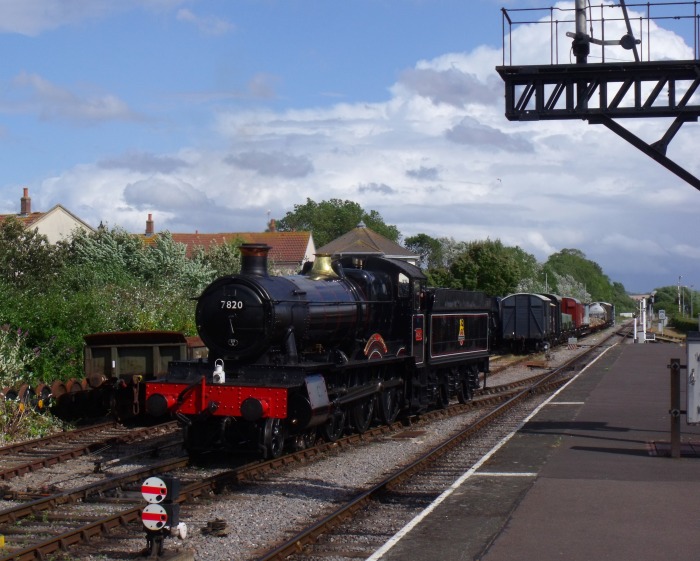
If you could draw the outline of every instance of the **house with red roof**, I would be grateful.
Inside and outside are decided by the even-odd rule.
[[[200,233],[171,233],[172,239],[186,246],[188,257],[197,247],[207,251],[214,245],[219,245],[236,242],[265,244],[271,247],[268,258],[271,270],[286,274],[299,272],[306,261],[313,261],[316,250],[311,232],[279,232],[274,229],[274,220],[270,225],[270,231],[262,232]],[[156,236],[152,214],[149,214],[144,235],[142,237],[145,243],[152,243]]]
[[[31,200],[28,187],[23,187],[23,195],[20,200],[20,214],[0,214],[0,223],[12,216],[16,218],[27,228],[34,228],[40,234],[46,236],[49,242],[53,244],[69,237],[74,230],[81,229],[87,232],[93,232],[95,229],[59,204],[56,205],[46,212],[33,212],[31,206]]]

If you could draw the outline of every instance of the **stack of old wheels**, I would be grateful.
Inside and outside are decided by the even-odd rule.
[[[2,391],[5,400],[11,401],[17,399],[18,393],[14,388],[10,387],[4,387]]]
[[[9,387],[4,388],[2,392],[4,399],[18,402],[24,407],[29,407],[37,411],[45,411],[50,396],[51,390],[45,384],[41,384],[35,388],[26,383],[17,388]]]
[[[53,383],[52,390],[55,400],[55,405],[53,411],[58,417],[66,421],[76,419],[82,417],[81,410],[84,410],[84,406],[87,396],[86,392],[83,391],[83,386],[81,381],[72,378],[65,382],[61,382],[57,381]]]
[[[37,400],[36,392],[30,385],[25,383],[21,385],[18,391],[18,396],[17,398],[21,404],[22,404],[26,407],[36,408]]]
[[[84,407],[81,411],[83,416],[92,417],[100,417],[105,415],[109,412],[109,408],[111,391],[111,385],[107,383],[107,378],[102,374],[96,374],[90,376],[81,382],[86,396]]]
[[[16,401],[19,396],[19,392],[17,389],[13,388],[6,388],[1,392],[6,395],[5,396],[6,401]]]
[[[44,383],[40,383],[35,390],[36,398],[36,402],[35,407],[37,411],[43,412],[48,410],[50,401],[52,397],[52,391],[49,385]]]
[[[69,409],[70,401],[67,397],[68,395],[68,388],[63,380],[54,380],[51,384],[51,411],[58,417],[62,419],[64,418],[64,413],[67,413]],[[63,412],[65,408],[67,411]]]
[[[92,388],[87,378],[73,381],[68,390],[72,397],[73,401],[73,419],[91,418],[99,416],[102,414],[100,409],[101,397],[99,392]]]

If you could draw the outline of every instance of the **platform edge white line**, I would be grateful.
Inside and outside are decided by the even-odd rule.
[[[612,348],[617,345],[613,345],[604,350],[599,356],[588,364],[578,373],[540,405],[510,433],[497,443],[494,447],[466,472],[461,476],[447,489],[419,514],[415,517],[373,554],[365,560],[368,561],[379,561],[383,555],[393,548],[398,542],[431,513],[446,499],[467,480],[474,475],[477,470],[487,461],[501,448],[531,419],[545,406],[589,368],[601,358]]]

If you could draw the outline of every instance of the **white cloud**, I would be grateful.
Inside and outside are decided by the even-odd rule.
[[[156,227],[176,231],[259,231],[265,228],[267,209],[278,219],[308,197],[318,201],[334,198],[355,200],[367,210],[376,210],[407,237],[421,232],[463,240],[492,238],[518,246],[542,259],[564,248],[579,248],[615,281],[645,272],[645,260],[654,262],[647,270],[663,277],[683,260],[700,258],[694,246],[697,192],[607,129],[576,121],[509,122],[504,118],[503,85],[493,68],[501,62],[501,52],[483,46],[469,53],[454,53],[419,62],[390,87],[390,98],[382,103],[339,103],[324,107],[275,111],[271,109],[218,109],[208,147],[188,146],[167,155],[135,151],[105,159],[95,165],[78,167],[43,183],[42,196],[66,206],[95,225],[106,218],[135,231],[142,231],[147,211],[156,213]],[[78,115],[82,106],[102,108],[104,117],[130,116],[129,108],[108,96],[81,97],[28,75],[25,86],[33,88],[43,107],[66,107],[53,115]],[[534,26],[518,28],[518,38],[532,41],[523,62],[549,48]],[[661,137],[669,123],[656,121],[625,125],[652,141]],[[686,52],[673,33],[654,34],[654,47],[674,55]],[[676,150],[697,171],[694,143],[683,143],[681,130]]]
[[[310,175],[313,171],[313,165],[310,159],[305,156],[296,156],[280,152],[271,152],[249,151],[231,155],[225,158],[226,162],[239,168],[256,171],[260,176],[280,176],[290,178],[302,178]]]
[[[0,12],[2,16],[0,20],[0,33],[15,33],[31,36],[36,36],[46,31],[65,26],[75,25],[91,19],[101,19],[117,12],[124,12],[135,8],[139,8],[158,11],[172,9],[188,0],[71,0],[0,0]]]
[[[144,119],[131,110],[126,103],[112,94],[99,94],[89,93],[80,95],[68,89],[58,86],[36,74],[23,72],[14,78],[12,84],[16,89],[25,91],[22,103],[14,103],[7,101],[3,104],[6,111],[32,112],[37,113],[42,120],[62,120],[82,124],[89,124],[111,120],[140,120]]]
[[[187,8],[182,8],[177,11],[176,18],[180,21],[194,25],[203,33],[209,35],[222,35],[235,30],[235,25],[221,18],[209,16],[201,16],[196,14]]]
[[[97,163],[98,167],[106,169],[125,169],[144,173],[144,174],[157,172],[166,173],[171,173],[181,168],[189,165],[186,161],[181,158],[175,156],[161,155],[132,151],[123,155],[106,159]]]

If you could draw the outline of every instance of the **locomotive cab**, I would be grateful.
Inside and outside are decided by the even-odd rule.
[[[419,268],[402,260],[374,257],[363,259],[355,257],[348,257],[340,260],[345,275],[356,283],[366,301],[373,303],[373,316],[369,324],[370,330],[363,333],[363,339],[368,340],[375,334],[380,334],[389,347],[385,355],[401,356],[418,354],[418,362],[422,362],[422,345],[413,345],[415,316],[422,316],[426,278]]]

